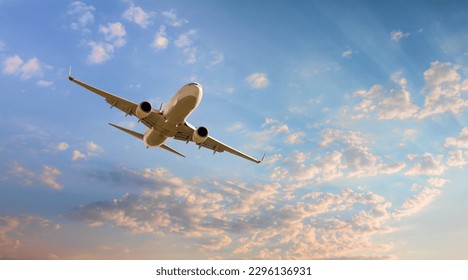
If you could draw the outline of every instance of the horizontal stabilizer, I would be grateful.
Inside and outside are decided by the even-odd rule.
[[[134,131],[118,126],[111,123],[108,124],[114,127],[131,135],[141,140],[143,140],[143,137],[144,135]]]
[[[166,150],[176,154],[180,156],[185,157],[184,155],[173,149],[169,147],[164,144],[163,143],[160,147]]]

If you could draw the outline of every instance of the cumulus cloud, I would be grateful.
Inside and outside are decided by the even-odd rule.
[[[99,28],[99,32],[103,34],[104,34],[105,38],[106,41],[110,42],[113,46],[117,47],[121,47],[125,45],[127,41],[123,38],[126,36],[126,31],[122,23],[120,22],[116,22],[114,23],[109,23],[105,26],[101,25]]]
[[[65,142],[61,142],[57,145],[56,149],[59,151],[64,151],[68,149],[69,148],[69,144]]]
[[[31,58],[25,64],[21,57],[17,55],[6,57],[3,63],[3,68],[2,72],[3,74],[19,76],[21,79],[29,79],[34,77],[38,77],[42,76],[45,68],[49,67],[42,63],[35,57]]]
[[[148,13],[144,11],[141,7],[137,6],[136,6],[132,3],[130,7],[123,13],[122,17],[125,19],[135,23],[141,27],[142,28],[147,28],[150,23],[150,21],[153,15],[152,13]]]
[[[199,252],[226,250],[238,258],[286,258],[290,259],[337,258],[351,255],[358,250],[364,255],[375,250],[382,251],[382,245],[373,244],[372,239],[375,235],[389,232],[393,229],[387,225],[391,204],[382,197],[371,192],[357,192],[350,189],[345,189],[338,193],[310,192],[302,195],[299,200],[286,204],[277,204],[283,197],[281,184],[248,184],[232,181],[223,182],[200,180],[185,180],[175,176],[163,168],[134,170],[123,169],[118,172],[110,172],[108,177],[99,177],[117,183],[112,177],[123,172],[125,175],[118,178],[131,178],[125,183],[140,185],[144,182],[147,187],[139,194],[126,194],[117,199],[96,202],[76,208],[69,217],[85,222],[91,227],[113,226],[125,229],[135,233],[150,233],[160,236],[176,234],[189,238]],[[348,218],[339,218],[342,213]],[[138,178],[136,183],[133,178]]]
[[[353,52],[353,51],[349,49],[344,51],[343,51],[341,55],[342,55],[343,58],[348,58],[352,56]]]
[[[465,166],[468,162],[466,159],[468,156],[468,151],[456,150],[454,151],[449,151],[449,157],[447,161],[447,165],[451,167],[461,167]]]
[[[194,46],[193,37],[197,34],[197,30],[193,29],[192,29],[187,32],[180,35],[174,43],[176,47],[182,50],[186,57],[185,62],[187,64],[194,64],[197,60],[196,54],[196,49]]]
[[[362,100],[352,108],[359,114],[351,116],[354,119],[359,119],[366,118],[374,114],[380,120],[399,119],[423,119],[435,115],[443,114],[449,112],[454,114],[458,114],[462,112],[464,108],[468,106],[468,100],[464,99],[463,95],[468,92],[468,79],[462,79],[460,73],[460,66],[447,62],[443,63],[436,61],[431,64],[429,69],[424,72],[425,85],[421,92],[424,94],[424,102],[423,106],[418,106],[413,103],[410,92],[407,88],[407,82],[401,72],[394,73],[390,78],[391,83],[387,85],[378,84],[373,86],[368,90],[356,90],[353,95]]]
[[[61,172],[57,168],[47,165],[42,165],[42,173],[37,173],[28,169],[17,162],[13,162],[10,169],[12,173],[22,180],[23,183],[27,185],[41,184],[52,188],[56,190],[62,190],[62,185],[57,182],[57,177],[61,175]]]
[[[85,159],[86,157],[85,155],[78,150],[74,150],[72,154],[72,160]]]
[[[159,30],[156,34],[155,37],[151,46],[157,50],[162,50],[167,48],[169,44],[169,40],[165,31],[165,26],[160,26]]]
[[[48,186],[56,190],[60,190],[62,189],[62,185],[57,182],[56,180],[59,175],[61,175],[61,172],[56,168],[46,165],[45,166],[44,164],[42,173],[40,176],[40,180],[43,184]]]
[[[88,25],[94,22],[94,14],[95,8],[92,6],[79,1],[75,1],[69,4],[67,14],[71,17],[73,21],[69,26],[74,30],[90,31],[87,28]]]
[[[109,23],[105,26],[101,25],[99,28],[99,32],[104,35],[105,42],[99,42],[91,41],[87,44],[91,49],[91,51],[87,58],[87,62],[91,64],[100,64],[111,59],[116,49],[123,47],[126,43],[125,37],[126,33],[125,29],[122,23],[118,22],[113,23]]]
[[[247,77],[247,81],[250,86],[255,89],[267,88],[270,82],[266,74],[264,73],[256,72],[258,73],[253,73]]]
[[[400,209],[395,210],[392,214],[395,217],[399,218],[415,214],[419,212],[427,206],[431,204],[441,193],[439,189],[424,187],[422,191],[412,197],[404,202]]]
[[[461,130],[460,135],[458,138],[448,137],[445,142],[444,146],[447,147],[453,147],[463,149],[468,149],[468,128],[466,127],[465,127]]]
[[[401,40],[406,38],[410,36],[410,33],[405,33],[399,30],[395,30],[397,31],[393,31],[390,33],[390,37],[392,41],[397,42],[401,41]]]
[[[443,175],[447,167],[442,163],[443,155],[434,156],[430,153],[426,153],[421,156],[413,154],[408,154],[408,159],[411,161],[416,162],[404,175],[411,176],[421,175],[432,176],[436,176]]]
[[[305,136],[306,135],[305,132],[300,131],[300,132],[291,133],[287,135],[286,140],[285,138],[286,143],[293,144],[300,144],[304,143],[304,141],[303,139]]]
[[[183,18],[179,18],[176,14],[175,10],[172,9],[168,11],[164,11],[161,13],[166,23],[167,24],[174,27],[179,27],[189,22],[187,20]]]
[[[463,98],[463,94],[468,93],[468,79],[462,79],[459,72],[461,67],[448,62],[443,63],[438,61],[432,62],[430,68],[424,72],[425,85],[424,94],[425,92],[424,107],[419,113],[417,118],[422,119],[434,115],[442,114],[448,112],[455,114],[461,113],[464,108],[468,106],[468,100]]]
[[[53,85],[53,81],[42,80],[38,80],[36,83],[37,86],[43,88],[48,88],[52,86]]]

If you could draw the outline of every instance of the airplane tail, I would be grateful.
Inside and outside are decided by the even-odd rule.
[[[143,140],[144,135],[134,131],[118,126],[111,123],[108,124],[133,136],[141,140]],[[182,157],[186,157],[184,155],[177,151],[171,148],[164,144],[160,145],[162,146],[158,146],[161,148],[176,154]]]

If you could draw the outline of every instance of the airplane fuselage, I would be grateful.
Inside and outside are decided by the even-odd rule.
[[[197,107],[202,99],[203,93],[202,87],[196,83],[189,83],[181,88],[174,96],[166,106],[162,109],[161,113],[163,116],[160,121],[146,131],[143,138],[144,143],[148,147],[157,146],[161,146],[167,139],[176,135],[179,126],[184,124],[187,118]]]

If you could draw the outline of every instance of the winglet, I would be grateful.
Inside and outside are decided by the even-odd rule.
[[[257,161],[257,163],[260,163],[264,161],[266,154],[265,152],[261,160]]]
[[[74,79],[71,75],[72,67],[70,66],[68,75],[68,79],[71,81],[75,80]]]

